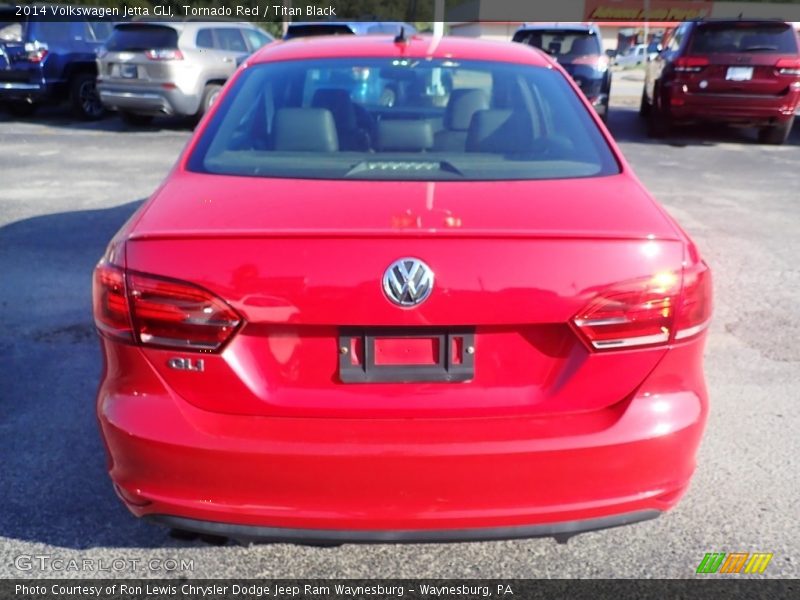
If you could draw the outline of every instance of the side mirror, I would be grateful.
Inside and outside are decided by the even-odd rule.
[[[607,49],[605,52],[605,55],[609,58],[613,58],[615,57],[617,53],[616,50],[611,49]]]

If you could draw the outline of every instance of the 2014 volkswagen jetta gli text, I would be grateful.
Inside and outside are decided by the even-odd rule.
[[[637,180],[592,108],[560,66],[535,48],[512,43],[404,37],[320,38],[272,44],[255,55],[233,77],[162,185],[113,239],[94,273],[94,311],[105,361],[96,404],[115,490],[132,513],[175,528],[245,539],[311,542],[444,541],[568,535],[652,518],[675,505],[689,484],[708,410],[701,356],[711,312],[711,275],[693,243]]]

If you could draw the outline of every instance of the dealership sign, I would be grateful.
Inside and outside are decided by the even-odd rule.
[[[712,2],[704,0],[683,1],[657,0],[586,0],[585,7],[586,20],[593,21],[682,21],[707,17],[711,14]]]

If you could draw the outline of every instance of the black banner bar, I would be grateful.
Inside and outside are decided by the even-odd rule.
[[[68,21],[81,20],[100,21],[184,19],[226,19],[264,22],[340,20],[353,21],[404,21],[427,24],[435,19],[437,0],[62,0],[55,2],[23,0],[18,2],[0,3],[0,22],[16,19],[44,21]],[[702,18],[766,18],[800,22],[800,0],[749,1],[699,0],[569,0],[558,2],[551,0],[443,0],[444,20],[450,23],[490,22],[583,21],[625,23],[655,22],[660,23]]]

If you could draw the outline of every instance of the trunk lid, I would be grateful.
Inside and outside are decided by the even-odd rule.
[[[607,408],[631,395],[667,350],[663,347],[599,353],[589,351],[570,324],[572,317],[609,285],[681,268],[684,244],[672,223],[628,174],[584,180],[472,183],[421,183],[301,181],[176,174],[158,195],[158,211],[143,211],[125,248],[128,269],[190,281],[221,296],[242,315],[246,323],[220,355],[202,355],[203,373],[170,369],[169,360],[193,355],[172,350],[144,349],[153,366],[178,395],[206,410],[239,414],[329,417],[493,416],[579,412]],[[469,329],[475,333],[474,378],[466,383],[341,383],[338,373],[341,328],[426,331],[432,328]],[[422,258],[436,274],[435,288],[429,299],[413,309],[398,308],[386,299],[380,280],[392,262],[403,256]]]

